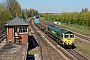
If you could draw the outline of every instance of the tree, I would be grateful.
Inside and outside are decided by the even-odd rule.
[[[88,8],[82,8],[81,12],[88,12]]]
[[[22,9],[21,14],[22,12],[22,18],[24,19],[28,18],[26,16],[26,9]]]
[[[1,11],[5,10],[4,4],[0,3],[0,11]]]
[[[44,19],[46,20],[50,20],[59,21],[59,20],[64,23],[71,24],[80,25],[81,26],[90,27],[90,11],[88,11],[88,8],[82,8],[82,12],[69,12],[71,13],[64,12],[58,15],[51,14],[47,13],[43,15]]]
[[[39,14],[37,10],[33,9],[29,8],[31,9],[26,10],[28,11],[26,12],[28,17],[32,17],[38,15]]]
[[[9,10],[5,8],[4,4],[1,4],[0,2],[0,30],[2,30],[4,26],[4,23],[9,21],[12,16],[11,15],[11,14]]]
[[[6,8],[11,12],[13,19],[16,15],[16,13],[20,14],[21,12],[21,7],[19,3],[18,4],[17,0],[6,0],[5,3]]]

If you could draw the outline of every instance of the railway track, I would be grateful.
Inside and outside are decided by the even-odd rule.
[[[40,31],[39,31],[34,27],[32,23],[29,23],[32,25],[30,26],[34,28],[32,28],[34,31],[35,36],[36,34],[36,39],[37,39],[40,46],[41,55],[41,59],[44,60],[65,60],[57,51],[53,49],[51,45],[48,43],[44,37],[44,35],[43,37],[40,33]]]
[[[1,32],[0,35],[0,44],[6,37],[6,32],[4,31],[5,32]]]
[[[74,34],[78,37],[79,37],[88,41],[90,41],[90,37],[85,35],[79,34],[81,33],[79,33]]]
[[[74,50],[72,49],[66,49],[67,51],[79,60],[89,60]],[[48,24],[44,22],[40,25],[44,24],[42,25],[46,25]],[[80,37],[82,35],[77,35]],[[83,37],[84,39],[86,38],[84,37]]]
[[[74,56],[79,60],[89,60],[74,50],[72,49],[66,49],[68,52]]]

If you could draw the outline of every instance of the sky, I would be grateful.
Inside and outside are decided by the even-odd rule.
[[[86,8],[84,7],[88,8],[89,11],[90,7],[90,0],[17,0],[20,4],[22,9],[28,8],[26,9],[28,9],[32,8],[39,11],[39,12],[44,13],[56,13],[69,12],[80,12],[82,8]],[[0,0],[0,2],[2,1],[4,0]]]

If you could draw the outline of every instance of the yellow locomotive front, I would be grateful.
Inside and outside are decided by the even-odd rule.
[[[75,38],[75,34],[73,33],[65,33],[67,34],[63,34],[62,41],[63,41],[63,45],[72,46],[73,46],[73,45]]]

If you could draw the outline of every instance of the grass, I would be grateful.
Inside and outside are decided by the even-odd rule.
[[[84,42],[80,42],[80,40],[79,39],[75,39],[74,45],[76,46],[75,50],[76,50],[81,53],[82,53],[86,56],[88,57],[86,58],[90,58],[90,44],[88,44]]]
[[[78,47],[77,50],[81,51],[86,54],[90,54],[90,45],[84,46],[86,45],[74,45]]]
[[[81,29],[74,27],[70,26],[60,25],[61,26],[74,30],[81,32],[88,34],[90,34],[90,31],[85,29]]]
[[[33,54],[38,54],[39,52],[39,48],[37,47],[33,49],[28,51],[29,56],[30,55]]]

